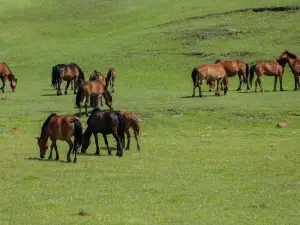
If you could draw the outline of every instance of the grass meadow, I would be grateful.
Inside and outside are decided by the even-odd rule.
[[[190,98],[192,91],[191,71],[193,67],[220,59],[241,59],[251,64],[258,60],[271,60],[287,49],[299,56],[300,11],[270,12],[232,11],[242,9],[275,6],[297,6],[300,0],[234,0],[224,1],[142,0],[80,1],[2,0],[0,11],[0,60],[7,63],[18,79],[17,93],[13,93],[7,84],[5,93],[0,93],[0,98],[8,98],[0,101],[0,224],[197,224],[300,224],[300,168],[299,138],[300,128],[300,93],[294,91],[293,76],[287,64],[283,78],[284,92],[273,92],[273,77],[263,77],[264,93],[255,93],[253,86],[250,92],[236,92],[238,77],[230,78],[230,89],[227,96],[215,97],[204,84],[204,98]],[[109,67],[115,67],[118,73],[113,101],[116,109],[128,109],[134,111],[141,120],[141,151],[137,152],[134,137],[131,143],[131,150],[125,152],[122,158],[107,156],[103,138],[99,135],[102,156],[94,156],[95,147],[93,138],[87,155],[79,155],[77,164],[65,163],[68,147],[67,143],[58,142],[61,161],[38,160],[39,150],[35,137],[40,135],[41,126],[51,112],[59,114],[76,114],[78,110],[75,106],[75,96],[70,89],[68,95],[56,96],[56,91],[50,86],[52,65],[74,61],[84,70],[86,78],[95,68],[105,74]],[[288,122],[290,127],[282,129],[275,127],[278,122]],[[72,215],[81,210],[88,212],[90,216],[78,216]],[[14,127],[20,128],[20,132],[9,132]],[[114,140],[109,137],[110,146],[115,146]],[[80,121],[85,124],[87,118],[83,116]]]

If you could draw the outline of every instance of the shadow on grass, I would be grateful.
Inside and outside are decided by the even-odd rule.
[[[53,94],[45,94],[39,96],[46,97],[57,96],[57,94],[55,93]],[[59,96],[58,95],[58,97],[59,97]]]
[[[34,161],[49,162],[54,162],[69,163],[65,160],[57,160],[53,159],[55,160],[51,159],[53,160],[46,158],[42,159],[37,157],[29,157],[25,159],[28,160]]]

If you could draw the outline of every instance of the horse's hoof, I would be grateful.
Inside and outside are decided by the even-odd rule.
[[[204,96],[202,94],[198,96],[201,98]]]
[[[95,155],[100,155],[100,152],[96,152]]]
[[[129,150],[128,146],[125,150]]]
[[[235,91],[241,91],[241,88],[239,88]]]
[[[282,91],[286,91],[283,89],[279,90]]]
[[[67,162],[70,163],[71,162],[71,158],[67,158]]]
[[[273,92],[276,92],[276,89],[273,89]],[[282,91],[282,90],[281,89],[281,91]]]
[[[121,157],[122,157],[122,154],[120,153],[116,153],[116,156]]]
[[[74,160],[73,163],[77,163],[77,160]]]
[[[215,93],[215,96],[220,96],[220,93]]]
[[[52,157],[48,157],[48,160],[52,160]]]
[[[58,161],[59,159],[59,157],[55,157],[57,158],[54,160]]]

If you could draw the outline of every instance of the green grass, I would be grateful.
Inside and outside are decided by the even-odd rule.
[[[220,1],[157,1],[118,0],[106,1],[44,1],[32,0],[28,1],[3,0],[0,12],[0,51],[1,61],[6,61],[18,79],[17,93],[12,93],[8,86],[1,98],[7,97],[8,101],[0,101],[0,181],[0,224],[299,224],[299,199],[300,156],[298,151],[300,143],[299,92],[293,92],[293,80],[291,70],[286,66],[283,82],[285,92],[273,92],[273,78],[263,77],[264,93],[236,93],[237,77],[230,78],[230,90],[227,96],[215,97],[213,93],[204,92],[205,98],[185,98],[192,95],[191,72],[194,66],[213,62],[217,59],[242,59],[249,63],[262,59],[273,59],[286,49],[298,55],[300,12],[279,12],[215,14],[232,10],[254,7],[296,5],[298,0],[228,1],[222,5]],[[95,69],[105,73],[109,67],[117,68],[116,92],[112,98],[116,109],[129,109],[137,113],[142,122],[141,152],[137,152],[135,142],[132,137],[131,150],[124,152],[124,157],[108,157],[105,148],[101,148],[102,157],[79,155],[77,164],[32,159],[40,155],[35,137],[39,135],[42,124],[51,112],[62,114],[74,114],[79,111],[74,107],[75,97],[70,90],[68,95],[57,97],[50,85],[51,67],[58,63],[66,63],[74,61],[85,71],[86,76]],[[67,143],[58,142],[61,159],[66,161]],[[290,122],[290,127],[281,130],[275,126],[279,122]],[[81,210],[89,212],[90,216],[82,217],[71,215]],[[8,131],[13,127],[19,127],[21,132],[13,133]],[[93,141],[87,153],[94,153],[95,146]],[[99,135],[100,147],[104,147],[103,138]],[[204,15],[209,15],[201,19],[186,19]],[[111,146],[116,146],[111,136],[109,142]],[[87,117],[80,119],[84,124]]]

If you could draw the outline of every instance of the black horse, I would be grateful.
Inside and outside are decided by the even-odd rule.
[[[116,155],[121,157],[123,155],[124,141],[124,123],[122,115],[119,111],[105,110],[100,110],[99,108],[95,108],[90,116],[87,121],[88,126],[86,130],[83,135],[82,145],[81,152],[85,153],[90,144],[90,138],[93,133],[96,145],[96,155],[99,155],[100,153],[97,134],[100,133],[102,134],[108,151],[108,155],[111,155],[111,150],[108,145],[107,135],[112,133],[117,143],[117,153]]]
[[[65,94],[67,94],[67,90],[71,82],[71,86],[74,79],[74,94],[76,94],[76,89],[80,84],[84,82],[84,74],[82,70],[76,63],[72,62],[69,64],[58,64],[52,67],[52,86],[56,87],[57,91],[57,95],[61,95],[61,90],[60,86],[63,80],[67,81],[67,84],[65,90]]]

